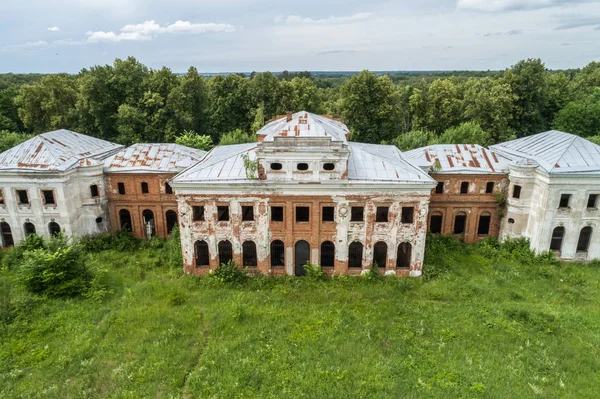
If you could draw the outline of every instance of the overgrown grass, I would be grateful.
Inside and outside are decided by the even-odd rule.
[[[600,380],[600,271],[597,264],[559,263],[547,256],[533,257],[519,241],[502,246],[492,241],[471,247],[441,238],[429,240],[425,278],[381,278],[342,277],[331,279],[251,277],[232,287],[209,277],[197,278],[182,275],[181,270],[165,264],[165,249],[144,246],[132,251],[100,251],[90,255],[93,270],[105,269],[99,285],[108,291],[96,298],[46,299],[27,294],[17,282],[12,268],[0,272],[0,397],[37,398],[255,397],[259,398],[302,397],[314,398],[379,397],[520,397],[597,397]]]

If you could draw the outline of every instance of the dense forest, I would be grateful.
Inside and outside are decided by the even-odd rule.
[[[164,67],[154,71],[132,58],[116,59],[113,65],[95,66],[75,74],[32,75],[0,74],[0,151],[5,149],[37,133],[62,128],[125,144],[136,142],[178,142],[206,149],[217,143],[234,143],[254,140],[253,134],[268,120],[287,111],[304,110],[342,118],[352,131],[352,140],[373,143],[392,143],[404,150],[432,143],[452,143],[471,142],[486,145],[555,128],[580,135],[600,143],[600,63],[593,62],[579,70],[551,71],[538,59],[523,60],[504,71],[482,71],[379,73],[364,71],[355,74],[311,73],[262,73],[203,76],[194,66],[181,76]]]

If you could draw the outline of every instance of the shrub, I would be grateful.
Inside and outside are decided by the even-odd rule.
[[[320,265],[311,263],[312,262],[307,262],[303,267],[305,271],[305,275],[308,279],[316,281],[324,280],[327,278],[327,274],[322,269]]]
[[[20,266],[23,260],[24,254],[29,251],[40,249],[45,247],[45,242],[43,237],[33,234],[31,234],[26,236],[25,240],[13,248],[7,251],[2,260],[2,265],[7,268],[14,269]]]
[[[86,236],[81,238],[79,242],[85,252],[91,253],[95,253],[108,250],[113,250],[121,252],[126,251],[132,251],[138,249],[140,245],[140,240],[134,237],[132,233],[124,230],[121,230],[113,234],[109,233],[105,233]]]
[[[363,275],[363,277],[367,280],[371,280],[371,281],[383,279],[383,275],[379,273],[379,267],[376,261]]]
[[[231,285],[240,284],[244,282],[247,277],[247,272],[237,267],[234,261],[232,259],[226,263],[222,263],[218,268],[211,273],[211,278],[216,280],[225,285]]]
[[[71,297],[80,295],[88,289],[92,280],[93,276],[86,263],[86,257],[82,247],[76,244],[69,245],[66,239],[60,236],[49,240],[47,247],[25,252],[21,270],[20,277],[28,291],[32,293],[45,295],[49,297]]]

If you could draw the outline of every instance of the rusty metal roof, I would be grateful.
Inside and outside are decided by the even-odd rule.
[[[490,147],[494,151],[505,156],[510,159],[519,163],[530,161],[536,163],[549,174],[600,174],[600,146],[578,136],[560,131],[553,130],[494,145]]]
[[[134,172],[153,173],[177,173],[189,167],[197,162],[205,156],[208,152],[175,144],[166,144],[138,143],[123,149],[105,160],[104,169],[106,172],[119,173]]]
[[[318,115],[304,111],[300,111],[291,115],[291,120],[287,121],[287,116],[281,116],[274,120],[268,123],[255,134],[265,137],[262,141],[273,141],[274,137],[331,137],[331,141],[336,141],[347,142],[347,137],[350,133],[346,125],[342,122],[329,116],[324,116]]]
[[[49,132],[38,135],[0,154],[0,170],[7,171],[33,171],[62,172],[77,167],[100,165],[104,159],[124,146],[68,130],[62,129],[55,131]]]
[[[473,144],[441,144],[439,145],[431,145],[402,153],[407,160],[425,169],[429,169],[433,172],[438,173],[471,174],[508,174],[510,160],[479,145]]]

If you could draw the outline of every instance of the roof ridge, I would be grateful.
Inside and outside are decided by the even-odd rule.
[[[564,132],[557,130],[552,130],[547,133],[556,132],[570,136],[570,142],[568,143],[555,161],[548,172],[550,172],[557,168],[556,167],[557,163],[563,158],[573,144],[580,136],[575,135],[570,133]]]

